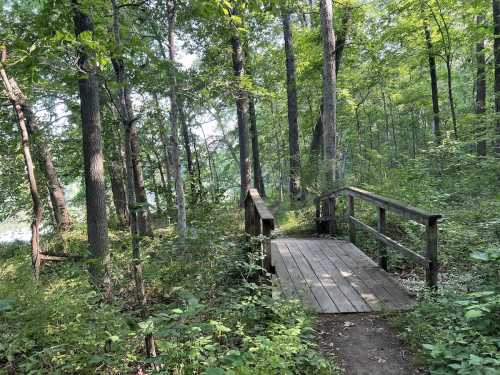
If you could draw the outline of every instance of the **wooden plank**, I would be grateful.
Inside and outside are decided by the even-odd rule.
[[[426,278],[427,284],[429,288],[435,288],[437,285],[438,271],[439,267],[437,255],[437,220],[430,220],[426,225],[426,255],[429,260],[430,261],[426,270]]]
[[[299,249],[300,245],[297,240],[289,240],[285,243],[298,266],[303,276],[319,304],[321,306],[322,312],[329,313],[335,313],[340,311],[324,288],[324,286],[316,274],[308,260]]]
[[[274,217],[270,211],[267,207],[265,203],[260,196],[256,188],[250,188],[247,193],[247,195],[246,199],[252,199],[252,200],[261,220],[273,220],[274,223]],[[274,225],[273,228],[274,230]]]
[[[273,243],[271,252],[272,264],[275,266],[277,278],[279,279],[280,286],[282,290],[285,297],[291,299],[298,298],[298,294],[290,275],[286,267],[283,259],[277,248],[277,245]]]
[[[353,290],[347,296],[354,305],[358,301],[358,297],[355,295],[354,291],[362,298],[366,305],[367,305],[374,311],[380,311],[383,307],[383,303],[371,289],[365,283],[357,274],[356,272],[349,267],[337,253],[333,250],[329,244],[321,240],[316,240],[316,244],[320,250],[325,262],[329,261],[333,265],[339,270],[341,276],[347,281]],[[357,309],[359,305],[355,305]]]
[[[412,302],[408,295],[397,282],[392,279],[387,273],[378,267],[364,266],[356,267],[356,258],[352,256],[358,250],[352,243],[333,243],[332,246],[345,263],[352,267],[376,295],[380,299],[390,308],[400,309],[407,308],[410,303]],[[368,258],[365,254],[364,258]]]
[[[325,261],[324,257],[314,240],[305,240],[300,242],[300,249],[307,249],[307,256],[313,267],[318,277],[321,281],[325,289],[330,296],[341,313],[358,312],[368,312],[372,310],[365,302],[362,298],[342,276],[337,268],[331,262]]]
[[[305,306],[305,307],[318,312],[322,311],[321,307],[315,297],[312,293],[310,288],[299,269],[287,246],[286,247],[286,242],[280,242],[276,242],[277,248],[281,256],[295,288],[297,292]]]
[[[350,219],[357,227],[363,230],[385,244],[399,250],[401,254],[407,258],[412,260],[417,263],[422,265],[426,268],[428,267],[429,261],[424,257],[418,254],[383,234],[379,233],[378,231],[357,219],[351,216]]]

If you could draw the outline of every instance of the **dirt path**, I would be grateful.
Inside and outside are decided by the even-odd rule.
[[[413,355],[402,343],[398,336],[385,320],[373,314],[359,314],[323,314],[318,316],[315,327],[318,334],[318,342],[320,351],[328,358],[333,356],[336,362],[342,369],[344,374],[349,375],[401,375],[428,374],[425,370],[418,366]]]

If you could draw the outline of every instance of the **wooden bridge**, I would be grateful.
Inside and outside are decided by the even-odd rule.
[[[415,207],[353,187],[349,187],[325,194],[315,199],[316,209],[316,229],[319,234],[331,234],[330,238],[287,238],[271,239],[271,234],[274,227],[274,218],[256,190],[250,188],[245,201],[245,231],[252,236],[262,236],[260,242],[263,253],[263,267],[273,273],[276,284],[283,295],[288,298],[297,298],[309,309],[319,313],[343,313],[366,312],[386,310],[402,310],[410,308],[414,302],[405,290],[387,273],[387,247],[392,247],[413,262],[422,265],[425,269],[427,285],[431,288],[436,287],[438,267],[437,252],[437,223],[441,215],[429,213]],[[409,249],[386,235],[386,211],[391,211],[403,217],[425,225],[425,251],[423,255]],[[377,230],[355,218],[355,198],[368,202],[377,208],[378,215]],[[339,198],[347,198],[347,215],[350,241],[339,240],[334,237],[337,231],[336,203]],[[362,230],[378,240],[378,264],[355,246],[357,230]]]

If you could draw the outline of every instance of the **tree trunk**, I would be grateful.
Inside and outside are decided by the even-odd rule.
[[[323,127],[324,151],[324,157],[326,166],[327,188],[332,186],[336,175],[336,81],[335,58],[335,37],[333,27],[333,15],[332,0],[320,0],[321,34],[323,45],[323,117],[322,121]]]
[[[171,63],[172,69],[170,76],[170,117],[172,129],[171,143],[172,145],[172,156],[174,167],[177,214],[177,228],[182,239],[185,236],[187,228],[186,213],[186,208],[184,190],[184,185],[180,160],[178,129],[177,87],[175,62],[176,54],[175,36],[176,20],[176,8],[177,4],[176,0],[167,0],[168,37],[169,59]]]
[[[446,59],[447,75],[448,95],[451,114],[454,134],[455,139],[458,139],[458,132],[455,107],[452,86],[452,82],[451,61],[451,57],[447,55]]]
[[[102,145],[99,100],[99,92],[96,75],[97,67],[93,65],[94,53],[81,45],[78,51],[78,79],[81,107],[82,136],[83,140],[84,168],[86,195],[87,221],[87,233],[91,256],[92,260],[89,267],[94,283],[104,288],[106,298],[110,299],[112,290],[109,270],[110,262],[110,257],[108,245],[108,232],[106,206],[106,199]],[[93,33],[93,25],[90,17],[81,11],[78,0],[72,0],[72,5],[74,16],[75,31],[77,38],[83,33]]]
[[[141,190],[137,185],[142,183],[143,188],[145,183],[142,179],[142,167],[137,163],[138,159],[138,149],[133,147],[138,147],[138,142],[134,146],[134,138],[138,135],[135,129],[129,93],[127,87],[125,87],[126,81],[123,61],[120,57],[112,60],[118,82],[122,85],[120,88],[120,110],[124,124],[124,142],[126,162],[127,180],[127,192],[130,216],[130,229],[132,240],[132,251],[133,269],[136,297],[141,309],[141,318],[145,320],[148,316],[147,301],[146,297],[142,267],[140,243],[141,237],[149,234],[148,229],[152,232],[149,223],[149,210],[147,217],[148,221],[145,222],[144,209],[138,199],[139,194],[143,194]],[[119,9],[116,3],[116,0],[112,0],[113,14],[113,27],[115,42],[115,48],[120,52],[120,35],[119,24],[120,20]],[[145,335],[145,346],[148,357],[156,357],[156,353],[154,339],[151,333]],[[138,167],[140,167],[140,176],[137,175],[138,171]],[[144,225],[149,225],[149,228]]]
[[[288,9],[282,8],[282,20],[285,49],[286,63],[287,90],[288,125],[289,131],[290,178],[289,182],[290,198],[292,202],[299,200],[301,193],[300,166],[299,132],[298,121],[297,91],[296,84],[296,73],[292,31],[290,23],[290,13]]]
[[[123,171],[121,167],[121,163],[115,160],[111,160],[109,164],[109,168],[112,192],[114,206],[118,223],[121,228],[127,228],[129,225],[129,217],[127,197],[125,189]]]
[[[32,199],[33,213],[31,228],[32,268],[35,279],[38,279],[40,269],[42,253],[40,246],[40,227],[42,219],[42,208],[37,185],[31,153],[26,118],[22,109],[22,105],[20,99],[16,94],[12,86],[13,80],[9,80],[6,72],[0,63],[0,74],[3,84],[17,117],[18,125],[21,135],[21,145],[26,168],[29,186]],[[7,53],[5,47],[1,51],[2,56],[1,59],[3,64],[7,57]]]
[[[235,34],[231,39],[233,68],[237,87],[236,98],[236,102],[238,125],[238,129],[240,152],[240,206],[243,207],[245,196],[251,180],[248,146],[248,96],[241,82],[244,74],[243,60],[243,52],[239,35]]]
[[[431,89],[433,109],[433,131],[436,143],[441,144],[440,114],[439,109],[439,102],[438,91],[437,78],[435,56],[432,43],[430,30],[428,24],[424,21],[424,32],[426,43],[428,55],[429,66],[429,70],[431,81]]]
[[[186,159],[188,172],[189,176],[189,183],[193,201],[195,202],[197,197],[196,187],[197,187],[195,180],[195,175],[191,147],[189,129],[189,125],[184,110],[184,106],[181,100],[179,103],[179,116],[181,124],[181,129],[184,147],[186,155]]]
[[[49,194],[58,231],[65,231],[70,229],[72,223],[67,206],[64,194],[64,190],[60,182],[58,174],[53,163],[53,158],[48,141],[42,133],[39,127],[38,121],[29,103],[27,98],[22,92],[14,78],[10,78],[11,88],[18,99],[22,111],[25,116],[25,122],[29,135],[32,139],[35,152],[35,157],[48,183]]]
[[[130,93],[124,61],[121,55],[121,41],[119,27],[119,9],[116,5],[116,1],[112,0],[113,8],[113,25],[115,48],[114,57],[111,59],[118,85],[119,99],[120,104],[119,107],[120,115],[124,129],[129,128],[132,156],[132,162],[136,202],[140,209],[138,213],[138,224],[141,235],[153,236],[150,214],[147,204],[147,198],[144,180],[142,164],[140,158],[140,143],[137,128],[135,125],[136,119],[134,115]]]
[[[494,41],[493,51],[494,53],[494,90],[495,106],[495,110],[497,117],[496,122],[495,121],[496,127],[495,152],[497,157],[500,157],[500,120],[498,116],[500,116],[500,0],[493,0]]]
[[[485,68],[486,64],[485,60],[484,43],[484,39],[483,39],[476,43],[476,61],[477,65],[476,84],[476,91],[475,112],[478,116],[477,123],[477,131],[479,139],[476,146],[477,156],[482,157],[486,156],[486,140],[484,139],[484,127],[482,123],[482,118],[480,115],[484,114],[486,110],[486,75]],[[478,15],[476,18],[477,26],[481,27],[485,21],[484,16]]]
[[[252,149],[252,163],[254,178],[254,184],[258,191],[261,197],[265,197],[265,189],[260,159],[260,153],[258,135],[257,122],[255,106],[255,99],[253,95],[249,93],[249,107],[250,129]]]

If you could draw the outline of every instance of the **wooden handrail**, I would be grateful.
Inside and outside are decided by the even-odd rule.
[[[317,228],[319,233],[328,232],[334,236],[336,232],[336,197],[347,197],[349,237],[352,243],[356,243],[356,230],[361,229],[379,241],[378,253],[379,265],[387,271],[387,258],[386,247],[389,246],[399,250],[401,254],[414,262],[423,265],[426,271],[426,281],[428,286],[434,288],[437,284],[438,263],[437,252],[438,231],[437,226],[438,220],[443,216],[439,214],[431,213],[396,200],[388,198],[354,187],[347,187],[321,195],[315,199]],[[421,255],[409,249],[386,235],[386,213],[387,209],[405,218],[416,221],[425,225],[426,229],[425,237],[426,241],[425,255]],[[354,198],[358,198],[376,206],[378,211],[377,230],[355,218],[355,211]]]
[[[250,236],[259,236],[262,234],[264,237],[260,244],[261,245],[261,249],[264,255],[262,267],[268,271],[272,271],[271,262],[271,241],[270,236],[275,227],[274,221],[274,217],[261,197],[256,189],[250,187],[245,198],[245,232]]]

